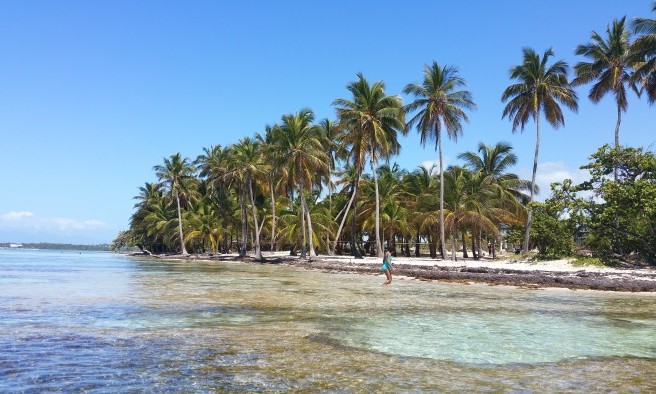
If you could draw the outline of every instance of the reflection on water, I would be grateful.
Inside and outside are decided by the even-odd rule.
[[[515,288],[399,280],[383,288],[381,277],[326,273],[283,266],[209,262],[167,262],[128,258],[107,253],[0,250],[0,391],[76,391],[95,390],[126,391],[321,390],[356,391],[546,391],[655,391],[653,372],[656,368],[656,297],[652,295],[555,290],[528,290]]]

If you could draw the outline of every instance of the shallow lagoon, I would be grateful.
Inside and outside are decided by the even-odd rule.
[[[396,279],[391,286],[381,286],[382,276],[325,273],[286,266],[211,262],[169,262],[130,258],[108,253],[13,250],[0,251],[0,391],[196,391],[322,391],[624,391],[651,392],[656,391],[656,295],[557,290],[530,290],[499,286],[450,284]]]

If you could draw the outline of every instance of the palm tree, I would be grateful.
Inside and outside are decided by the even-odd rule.
[[[621,120],[621,113],[626,111],[628,107],[627,92],[626,86],[630,86],[638,93],[632,78],[632,72],[639,59],[630,44],[630,34],[625,25],[626,16],[618,20],[614,20],[612,26],[608,26],[606,30],[607,35],[606,40],[595,31],[591,32],[591,42],[576,47],[575,54],[581,55],[590,60],[589,62],[580,62],[575,65],[574,69],[576,76],[571,85],[576,86],[592,82],[594,83],[587,97],[594,103],[598,103],[607,93],[612,93],[615,98],[617,109],[617,121],[615,131],[615,147],[619,148],[619,131]]]
[[[399,152],[400,148],[397,138],[397,132],[404,132],[404,113],[401,99],[397,96],[386,96],[383,81],[376,82],[370,85],[363,75],[358,73],[358,80],[349,84],[347,88],[352,94],[354,100],[336,99],[333,103],[336,107],[340,125],[346,129],[346,134],[343,139],[344,145],[350,147],[350,155],[356,168],[361,175],[367,155],[369,157],[376,190],[376,207],[375,211],[376,223],[376,249],[378,256],[382,258],[382,249],[380,237],[380,207],[376,169],[380,158],[387,158]],[[359,175],[355,180],[359,182]],[[357,186],[355,190],[357,196]]]
[[[164,193],[162,189],[163,185],[160,183],[150,183],[146,182],[143,186],[139,188],[140,193],[133,198],[139,201],[133,206],[136,210],[130,219],[130,228],[128,236],[133,244],[137,246],[143,251],[150,254],[160,251],[156,244],[156,240],[149,236],[149,227],[146,218],[152,211],[153,207],[158,206],[162,202],[166,205]]]
[[[175,243],[180,242],[175,238],[178,238],[176,227],[179,227],[179,221],[176,215],[176,209],[171,207],[171,203],[166,199],[162,199],[155,202],[148,207],[147,214],[144,218],[143,223],[145,224],[146,236],[155,250],[162,251],[171,250],[175,250]]]
[[[634,74],[634,80],[638,80],[647,94],[648,99],[651,105],[656,102],[656,19],[642,18],[635,18],[631,25],[635,33],[640,35],[632,44],[635,54],[640,57],[640,63]],[[656,0],[653,4],[652,11],[656,12]]]
[[[485,175],[492,176],[494,183],[500,187],[504,193],[508,193],[512,195],[519,201],[525,201],[529,199],[522,191],[531,189],[531,182],[527,180],[522,180],[516,174],[507,172],[508,168],[517,164],[517,157],[512,151],[512,147],[509,143],[501,142],[497,143],[493,146],[488,146],[481,142],[478,146],[478,153],[469,151],[459,154],[457,157],[465,162],[465,166],[474,172],[480,171]],[[534,184],[535,192],[539,192],[538,186]]]
[[[180,153],[176,153],[169,158],[164,158],[164,165],[155,165],[154,169],[159,180],[164,181],[168,184],[169,192],[175,196],[177,207],[178,225],[181,250],[183,255],[187,255],[188,253],[185,247],[182,220],[180,201],[180,195],[185,192],[184,183],[186,179],[192,177],[195,172],[195,168],[191,164],[188,158],[181,159]]]
[[[188,220],[191,230],[186,236],[186,240],[189,241],[196,239],[205,240],[209,241],[210,249],[212,253],[218,253],[218,246],[223,237],[225,231],[222,226],[219,217],[212,206],[207,202],[204,204],[199,204],[194,211],[188,212]]]
[[[276,125],[272,126],[266,125],[264,135],[256,133],[256,138],[261,145],[261,149],[266,162],[270,163],[269,170],[266,175],[271,199],[272,216],[271,227],[271,251],[277,250],[276,241],[276,224],[277,220],[276,201],[276,193],[286,181],[286,173],[285,168],[275,165],[278,160],[280,152],[276,149],[275,142],[275,130],[280,126]]]
[[[472,172],[462,167],[450,167],[446,172],[445,180],[447,192],[445,196],[446,212],[445,225],[447,229],[451,229],[452,235],[452,259],[456,261],[456,247],[458,230],[467,225],[484,230],[494,235],[500,231],[491,219],[490,211],[494,203],[494,189],[492,185],[493,178],[480,172]]]
[[[542,59],[532,48],[523,48],[523,61],[521,65],[515,66],[510,69],[510,78],[519,82],[506,88],[503,93],[501,98],[503,102],[508,101],[503,112],[503,118],[507,117],[513,121],[513,133],[519,128],[523,131],[525,125],[531,117],[536,122],[536,141],[529,202],[533,201],[534,196],[540,139],[540,118],[543,112],[548,123],[556,128],[564,124],[564,117],[559,103],[564,105],[574,112],[578,112],[577,96],[568,80],[567,75],[569,67],[565,61],[556,61],[551,66],[547,65],[549,58],[555,54],[551,48],[544,52]],[[532,222],[532,213],[529,205],[527,216],[524,244],[524,252],[528,252],[531,226]]]
[[[518,157],[513,153],[511,144],[501,142],[489,147],[481,142],[478,147],[478,153],[472,151],[459,154],[458,158],[465,162],[465,167],[475,173],[479,172],[484,176],[489,176],[491,181],[490,186],[497,190],[494,198],[495,207],[488,209],[488,215],[496,221],[497,225],[506,224],[516,224],[518,215],[526,211],[521,203],[526,204],[530,197],[523,192],[531,189],[531,181],[520,179],[516,174],[507,172],[510,167],[515,165]],[[472,234],[478,236],[479,250],[482,235],[479,228],[474,224]],[[539,193],[539,188],[535,185],[535,193]],[[473,255],[476,259],[476,251]]]
[[[421,137],[421,143],[423,147],[428,140],[435,140],[437,149],[439,153],[440,187],[440,240],[443,252],[445,246],[444,223],[444,196],[442,140],[442,130],[445,129],[449,137],[457,142],[457,137],[463,133],[463,122],[469,121],[465,110],[475,109],[476,106],[469,91],[459,89],[466,87],[466,81],[458,75],[456,67],[447,66],[441,67],[437,62],[433,62],[431,66],[424,66],[424,78],[422,84],[409,84],[404,87],[404,93],[412,95],[415,99],[412,103],[408,104],[405,108],[407,112],[418,111],[408,122],[407,128],[416,127]],[[445,258],[444,253],[441,258]]]
[[[439,233],[439,200],[438,202],[439,179],[435,173],[435,163],[429,168],[420,165],[415,171],[406,175],[403,180],[404,191],[411,218],[410,222],[414,225],[415,235],[415,256],[420,257],[420,242],[422,234],[422,228],[426,228],[435,227]],[[433,216],[430,214],[438,212],[437,219],[433,221]],[[435,257],[432,248],[431,250],[431,257]],[[433,225],[434,221],[437,225]]]
[[[289,181],[294,188],[298,189],[301,206],[301,223],[307,222],[310,257],[315,255],[312,227],[312,220],[305,196],[312,190],[312,186],[317,178],[325,175],[328,170],[328,157],[324,150],[323,136],[319,127],[312,124],[314,120],[314,113],[308,109],[301,109],[298,113],[283,115],[281,125],[274,130],[274,145],[279,154],[275,165],[286,168]],[[304,254],[305,241],[304,241],[302,250]],[[303,231],[303,238],[307,232]]]
[[[259,143],[248,137],[244,137],[236,144],[231,146],[226,175],[237,182],[242,194],[242,201],[249,195],[254,226],[255,235],[253,242],[255,249],[255,260],[262,260],[260,241],[261,226],[258,217],[253,185],[267,171],[263,162],[261,152],[259,148]],[[243,241],[245,246],[245,235],[242,230]],[[242,211],[244,211],[245,204],[242,204]]]

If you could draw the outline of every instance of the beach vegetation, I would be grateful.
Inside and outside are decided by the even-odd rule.
[[[512,171],[518,162],[511,143],[479,144],[476,150],[458,154],[461,163],[444,168],[442,145],[445,136],[454,141],[464,133],[469,113],[477,107],[456,67],[434,63],[424,66],[422,81],[404,86],[408,101],[405,105],[401,96],[387,93],[384,81],[370,82],[361,74],[346,86],[348,97],[334,99],[335,118],[316,121],[312,109],[285,114],[273,125],[265,125],[263,131],[226,145],[209,145],[194,161],[177,153],[153,167],[157,181],[139,187],[128,230],[119,233],[113,245],[118,248],[134,246],[149,254],[238,253],[242,257],[251,252],[256,260],[262,260],[262,249],[284,250],[310,259],[319,253],[381,256],[384,245],[408,257],[427,254],[434,258],[460,255],[476,259],[504,252],[518,259],[569,257],[579,254],[606,264],[619,261],[644,261],[656,264],[656,157],[649,149],[618,145],[621,114],[627,110],[626,94],[629,88],[654,103],[656,74],[656,24],[653,19],[635,18],[630,25],[636,36],[632,39],[624,17],[609,24],[605,38],[593,31],[590,43],[577,46],[575,53],[586,58],[574,67],[575,79],[570,83],[568,63],[554,58],[552,48],[541,54],[524,47],[522,62],[509,70],[512,83],[502,92],[503,118],[510,119],[512,132],[523,131],[528,122],[535,122],[536,141],[531,180],[522,179]],[[536,200],[536,178],[542,120],[555,128],[565,125],[564,108],[576,113],[579,101],[572,85],[593,84],[588,97],[596,103],[609,93],[615,98],[618,113],[613,147],[604,145],[590,156],[590,162],[581,167],[590,173],[590,179],[577,185],[567,178],[551,185],[551,195],[542,202]],[[415,128],[423,145],[434,141],[438,164],[406,170],[391,160],[401,149],[398,136]]]
[[[600,258],[596,257],[578,257],[570,261],[573,266],[578,267],[599,267],[616,266],[618,265],[611,262],[605,261]]]

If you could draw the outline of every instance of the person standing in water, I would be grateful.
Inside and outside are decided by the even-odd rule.
[[[381,269],[382,272],[385,273],[387,280],[382,284],[385,285],[391,283],[392,279],[391,268],[392,270],[392,258],[390,250],[389,251],[389,247],[385,252],[383,259],[383,263]]]

